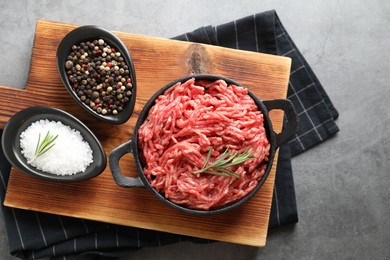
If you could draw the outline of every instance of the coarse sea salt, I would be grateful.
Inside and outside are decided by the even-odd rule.
[[[88,166],[93,162],[93,152],[89,144],[84,140],[79,131],[75,130],[59,121],[50,121],[46,119],[33,122],[20,136],[20,145],[22,154],[26,158],[28,163],[40,170],[51,174],[60,175],[71,175],[85,171]],[[58,135],[54,146],[42,155],[36,158],[35,157],[35,152],[37,145],[39,133],[41,136],[41,142],[49,130],[52,136]]]

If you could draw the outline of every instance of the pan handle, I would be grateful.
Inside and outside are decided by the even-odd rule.
[[[133,150],[134,146],[132,140],[129,141],[119,146],[111,151],[109,155],[109,164],[112,175],[115,181],[119,186],[126,187],[145,187],[139,176],[138,178],[123,176],[119,164],[120,159],[126,154],[129,153],[133,153]]]
[[[274,109],[279,109],[283,110],[286,116],[287,120],[287,122],[283,129],[280,133],[276,134],[276,139],[277,147],[288,141],[289,138],[298,132],[299,128],[299,121],[298,116],[291,101],[290,101],[286,99],[277,99],[273,100],[263,101],[263,103],[269,112],[270,111]]]

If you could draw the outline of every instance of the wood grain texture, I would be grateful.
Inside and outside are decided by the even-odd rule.
[[[194,73],[211,73],[231,78],[246,86],[256,95],[262,99],[267,100],[286,97],[291,60],[287,58],[263,54],[234,50],[213,46],[184,42],[125,33],[115,32],[128,48],[133,58],[137,77],[137,98],[134,113],[127,123],[120,125],[112,125],[93,118],[74,101],[62,85],[56,69],[56,49],[64,35],[78,26],[39,20],[37,23],[27,86],[22,90],[6,87],[0,87],[0,127],[3,128],[13,114],[29,106],[38,105],[53,106],[64,110],[78,117],[94,132],[103,145],[107,154],[113,149],[130,139],[138,115],[146,102],[157,90],[173,80]],[[141,188],[126,189],[116,185],[108,167],[96,178],[76,183],[55,183],[32,178],[12,169],[4,205],[20,208],[143,228],[255,246],[264,246],[266,240],[277,158],[270,174],[259,193],[241,207],[223,214],[212,216],[196,216],[183,213],[169,207],[161,202],[148,191]],[[120,165],[127,176],[137,176],[134,160],[130,154],[121,159]],[[270,114],[274,127],[277,132],[281,129],[283,114],[280,110]]]

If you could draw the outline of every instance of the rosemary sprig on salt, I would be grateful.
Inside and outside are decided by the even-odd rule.
[[[50,134],[50,131],[48,131],[42,142],[40,141],[41,137],[41,133],[39,133],[38,138],[38,140],[35,152],[35,156],[31,162],[30,163],[34,161],[34,160],[42,155],[52,148],[55,144],[54,141],[57,139],[58,135],[55,136]]]

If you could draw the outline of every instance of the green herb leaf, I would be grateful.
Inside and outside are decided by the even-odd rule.
[[[39,132],[37,145],[35,151],[35,156],[33,160],[31,162],[45,153],[49,150],[56,144],[53,142],[57,139],[58,135],[54,136],[50,134],[50,131],[48,131],[41,143],[41,135]]]
[[[206,157],[205,162],[201,169],[197,171],[193,172],[194,174],[205,173],[217,175],[222,176],[231,176],[239,178],[239,175],[235,172],[229,169],[230,167],[238,165],[254,157],[251,152],[247,149],[241,154],[234,152],[230,153],[227,148],[221,156],[213,162],[209,164],[209,163],[213,150],[211,147]]]

